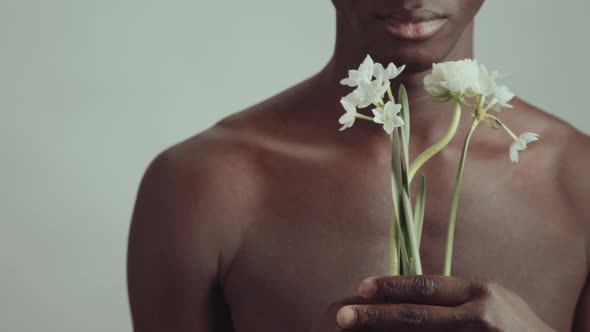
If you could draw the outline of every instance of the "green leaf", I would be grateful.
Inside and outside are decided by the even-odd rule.
[[[403,230],[402,224],[405,223],[402,216],[402,219],[397,219],[395,224],[397,231],[398,241],[398,251],[401,256],[401,262],[400,271],[399,271],[401,275],[409,274],[411,270],[410,267],[410,262],[407,244],[404,234],[407,234],[407,232]]]
[[[400,275],[406,275],[410,274],[410,263],[404,240],[402,235],[399,235],[401,262],[402,263],[400,267]]]
[[[402,106],[401,113],[402,118],[405,124],[402,128],[402,137],[405,142],[408,146],[410,143],[410,114],[408,97],[407,92],[403,84],[399,86],[398,99]]]
[[[398,220],[403,217],[401,206],[402,198],[402,193],[404,190],[404,185],[405,171],[402,162],[403,162],[401,153],[400,145],[399,132],[397,127],[392,134],[391,138],[392,140],[392,153],[391,157],[392,179],[392,197],[394,206]]]
[[[422,234],[423,222],[424,222],[425,204],[426,180],[424,175],[422,175],[416,199],[414,212],[416,217],[414,217],[416,225],[417,240],[418,246],[420,246]]]
[[[409,183],[410,183],[408,171],[409,169],[409,155],[410,133],[410,114],[408,97],[407,92],[403,84],[399,86],[398,99],[402,106],[401,111],[401,116],[404,121],[404,124],[401,128],[403,159],[403,165],[405,170],[402,179],[403,179],[404,187],[409,194],[410,192]]]
[[[401,194],[403,190],[403,186],[402,182],[403,172],[401,157],[400,152],[400,148],[399,137],[397,129],[392,133],[392,157],[391,164],[392,172],[391,183],[392,197],[394,209],[394,214],[397,220],[400,220],[400,211]]]
[[[402,228],[405,227],[404,240],[407,245],[407,249],[409,253],[409,257],[411,264],[412,271],[411,269],[412,274],[421,275],[422,271],[420,255],[419,249],[419,245],[417,241],[415,225],[414,220],[412,213],[412,207],[408,192],[404,190],[402,194],[403,210],[405,219]]]
[[[399,133],[397,127],[391,135],[392,145],[391,165],[392,171],[392,190],[394,206],[397,214],[399,220],[399,202],[401,201],[402,183],[403,174],[402,159],[400,148],[400,144]]]
[[[403,233],[401,226],[402,221],[400,212],[401,210],[401,193],[403,189],[402,184],[402,166],[400,146],[399,133],[397,127],[391,135],[392,145],[391,168],[392,168],[391,185],[393,205],[392,222],[390,229],[390,260],[391,258],[390,271],[392,275],[395,275],[401,273],[402,267],[407,264],[406,260],[402,258],[401,267],[400,264],[400,246],[403,246],[403,239],[401,234]],[[405,253],[404,249],[401,253]]]

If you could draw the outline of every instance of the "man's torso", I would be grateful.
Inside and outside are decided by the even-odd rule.
[[[381,143],[368,144],[366,149],[360,149],[352,143],[347,146],[321,142],[295,135],[275,127],[265,132],[264,125],[254,130],[241,130],[244,122],[259,122],[273,110],[259,109],[236,120],[226,121],[210,130],[220,132],[221,139],[241,148],[244,167],[255,170],[247,184],[227,183],[247,199],[248,209],[228,232],[236,242],[228,245],[219,275],[236,332],[290,331],[307,332],[331,303],[356,295],[359,282],[367,276],[387,275],[389,271],[389,229],[391,221],[390,163]],[[567,196],[559,191],[561,182],[555,159],[544,154],[550,150],[542,138],[523,153],[520,164],[510,164],[507,146],[500,146],[475,139],[466,164],[460,199],[453,262],[453,275],[461,277],[482,277],[491,279],[522,297],[543,320],[555,328],[570,329],[577,300],[586,279],[585,233],[571,211]],[[450,202],[461,145],[454,144],[420,170],[427,178],[426,211],[421,249],[422,262],[425,274],[441,274]],[[489,134],[490,128],[479,128]],[[420,151],[410,151],[413,156]]]

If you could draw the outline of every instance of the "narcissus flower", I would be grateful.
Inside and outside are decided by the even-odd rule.
[[[368,82],[361,81],[359,86],[353,93],[356,97],[359,102],[357,106],[360,108],[363,108],[373,104],[376,104],[382,101],[385,94],[390,86],[390,81],[383,82],[379,79],[375,79],[374,81]]]
[[[518,162],[519,158],[518,152],[526,149],[528,143],[538,140],[540,136],[537,133],[527,132],[522,134],[516,139],[514,141],[510,146],[509,154],[512,162]]]
[[[401,74],[401,72],[405,69],[405,65],[398,68],[395,64],[391,63],[385,69],[381,63],[375,63],[374,65],[373,76],[377,79],[381,79],[382,83],[386,83],[390,80],[394,79]]]
[[[405,68],[405,65],[398,68],[395,64],[391,63],[386,67],[379,63],[375,63],[368,54],[357,70],[349,70],[348,77],[340,81],[340,84],[352,87],[356,87],[356,89],[350,93],[346,97],[353,105],[359,108],[364,108],[371,105],[382,103],[385,94],[390,86],[390,81],[400,75]]]
[[[345,85],[351,87],[356,87],[360,85],[360,82],[371,82],[374,72],[374,63],[371,57],[368,54],[357,70],[348,70],[348,77],[340,81],[340,84]]]
[[[373,109],[372,111],[374,115],[373,121],[379,124],[383,124],[383,128],[388,134],[392,134],[394,129],[397,127],[400,127],[404,125],[404,121],[398,114],[402,107],[400,104],[396,104],[392,101],[388,101],[384,106],[383,109],[377,108]]]
[[[352,127],[355,121],[357,113],[357,110],[354,104],[350,102],[350,100],[345,97],[341,98],[340,102],[341,104],[344,108],[346,112],[346,113],[342,115],[339,119],[339,123],[343,125],[339,130],[342,131],[348,128]]]

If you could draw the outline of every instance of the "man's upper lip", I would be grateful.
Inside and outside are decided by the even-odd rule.
[[[440,14],[427,10],[415,10],[413,11],[396,11],[388,13],[385,13],[377,15],[379,19],[390,19],[398,21],[411,22],[429,21],[432,20],[446,18],[445,15]]]

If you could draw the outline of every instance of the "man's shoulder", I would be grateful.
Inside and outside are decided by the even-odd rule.
[[[530,120],[531,131],[539,130],[539,132],[544,133],[544,141],[555,149],[555,156],[562,165],[570,172],[583,166],[587,169],[590,165],[590,136],[584,133],[568,122],[554,115],[548,113],[535,107],[528,105],[525,109],[525,119]],[[569,168],[574,166],[574,169]]]
[[[540,152],[535,159],[537,163],[550,163],[556,175],[554,183],[556,188],[570,204],[573,213],[579,219],[583,221],[590,227],[590,183],[590,179],[587,175],[590,165],[590,137],[566,121],[526,103],[519,103],[519,109],[515,112],[522,112],[517,121],[520,126],[542,134],[538,143]]]
[[[282,142],[288,141],[285,129],[288,125],[288,121],[284,118],[285,110],[293,107],[294,103],[300,101],[307,90],[306,86],[310,84],[307,80],[286,89],[254,105],[225,117],[207,129],[185,140],[174,145],[160,153],[151,164],[164,165],[175,176],[196,184],[204,191],[214,191],[224,184],[225,190],[230,185],[242,188],[255,189],[256,181],[263,173],[261,169],[262,160],[273,153],[285,151]]]
[[[555,143],[559,146],[560,152],[557,159],[557,163],[561,165],[560,170],[560,176],[561,184],[571,203],[574,210],[573,212],[590,227],[590,196],[590,179],[587,175],[590,168],[590,136],[580,131],[571,125],[566,123],[562,128],[555,129],[559,134],[555,137],[561,140]]]
[[[545,159],[550,159],[565,167],[571,164],[576,164],[580,163],[590,166],[590,137],[582,132],[574,126],[558,116],[552,114],[519,99],[515,104],[515,110],[505,110],[510,113],[509,125],[515,122],[517,134],[527,131],[535,132],[540,134],[540,139],[538,144],[545,155]]]
[[[262,194],[262,188],[256,164],[256,144],[247,136],[250,129],[242,120],[232,116],[195,135],[168,148],[158,154],[151,162],[144,174],[140,187],[134,215],[134,224],[154,223],[168,234],[177,234],[178,238],[192,235],[190,242],[198,243],[201,252],[206,245],[209,252],[219,252],[219,279],[223,282],[229,266],[240,245],[242,230],[255,219],[254,213]],[[246,114],[238,114],[240,118]]]
[[[547,192],[556,193],[567,209],[568,217],[574,218],[585,231],[587,241],[590,241],[590,189],[590,179],[587,175],[590,165],[590,137],[571,124],[557,116],[546,112],[525,102],[519,100],[514,103],[515,110],[506,110],[510,125],[514,119],[518,130],[535,132],[540,134],[539,140],[531,150],[525,152],[531,155],[530,162],[526,168],[538,175],[542,172]]]
[[[252,135],[253,129],[241,118],[247,115],[243,112],[239,112],[219,122],[205,130],[160,152],[151,163],[150,168],[157,168],[171,176],[186,183],[193,183],[195,190],[212,193],[222,186],[227,189],[233,186],[239,186],[255,178],[255,170],[252,157],[259,148],[256,143],[256,139]]]
[[[249,221],[253,220],[251,214],[258,198],[255,172],[250,161],[250,144],[240,139],[240,131],[224,122],[216,125],[196,135],[174,145],[159,153],[152,161],[145,172],[138,192],[130,229],[128,261],[130,292],[135,316],[148,315],[146,311],[154,311],[166,302],[146,303],[144,294],[154,294],[153,298],[172,289],[187,288],[200,290],[198,292],[177,294],[173,292],[166,296],[167,301],[192,301],[197,307],[211,305],[201,294],[208,293],[216,282],[223,284],[232,262],[241,245],[242,230]]]

